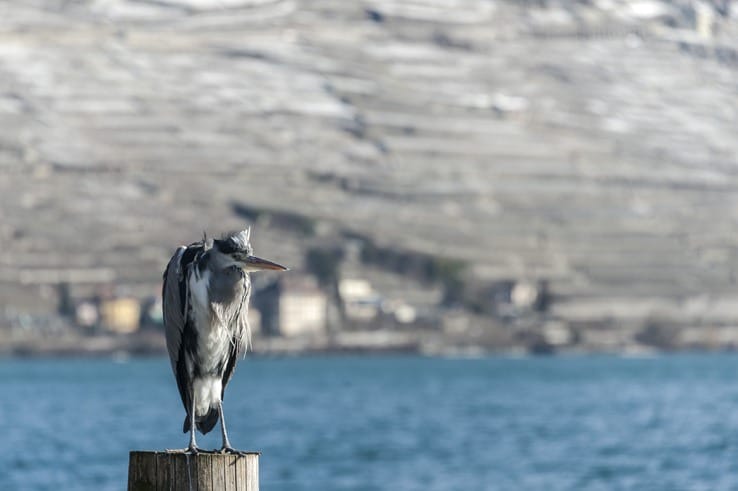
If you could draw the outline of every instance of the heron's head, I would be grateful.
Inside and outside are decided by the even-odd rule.
[[[246,272],[250,272],[266,270],[283,271],[289,269],[274,262],[254,256],[252,247],[249,240],[250,234],[250,228],[242,231],[226,234],[220,239],[213,240],[212,244],[212,248],[227,258],[232,261],[231,265],[237,266]]]

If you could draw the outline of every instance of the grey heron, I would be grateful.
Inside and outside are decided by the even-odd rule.
[[[196,428],[203,434],[209,433],[220,418],[222,438],[222,452],[234,452],[229,441],[224,420],[222,402],[225,389],[232,376],[239,356],[247,347],[250,335],[247,316],[251,285],[249,273],[262,270],[285,271],[285,266],[254,256],[250,240],[250,229],[227,234],[220,239],[203,239],[188,246],[180,246],[170,260],[163,275],[163,311],[167,348],[180,395],[186,412],[183,432],[191,432],[187,452],[198,453],[195,435]]]

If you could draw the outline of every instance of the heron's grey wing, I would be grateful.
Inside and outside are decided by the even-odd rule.
[[[221,400],[224,400],[225,389],[233,375],[236,366],[239,353],[239,349],[237,344],[233,343],[232,342],[231,346],[228,359],[225,368],[221,383]]]
[[[165,333],[170,360],[180,394],[185,410],[189,413],[191,405],[191,380],[185,363],[184,346],[185,333],[193,333],[193,319],[188,317],[188,299],[187,272],[190,265],[195,262],[197,256],[203,249],[202,244],[194,243],[187,247],[181,246],[171,259],[164,274],[163,295],[163,313],[165,325]],[[189,427],[187,420],[185,420],[184,431],[186,432]]]
[[[187,247],[180,246],[170,260],[164,273],[164,278],[162,294],[162,303],[166,342],[169,356],[173,371],[177,374],[177,364],[179,360],[182,337],[186,320],[186,304],[187,300],[186,287],[186,277],[182,268],[182,257]],[[184,299],[181,293],[183,286],[185,291]]]

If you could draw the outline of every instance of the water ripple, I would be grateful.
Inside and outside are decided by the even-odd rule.
[[[738,370],[738,357],[690,355],[637,360],[608,357],[449,360],[413,358],[325,358],[249,360],[241,364],[226,395],[225,407],[233,442],[240,448],[262,450],[262,487],[271,491],[397,490],[401,491],[482,490],[601,490],[634,489],[663,490],[738,489]],[[14,450],[0,454],[0,489],[55,490],[124,490],[129,450],[184,447],[187,437],[180,432],[183,414],[167,360],[137,360],[124,364],[102,361],[5,361],[0,361],[0,415],[5,423],[5,447]],[[204,447],[219,446],[217,431],[200,439]]]

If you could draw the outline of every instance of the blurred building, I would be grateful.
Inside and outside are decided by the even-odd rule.
[[[88,329],[93,329],[98,325],[100,318],[98,309],[94,302],[87,300],[77,303],[75,310],[75,321],[78,326]]]
[[[326,328],[328,301],[326,294],[321,291],[313,277],[292,275],[279,278],[272,283],[258,291],[253,297],[253,308],[258,309],[261,319],[261,330],[264,335],[279,335],[289,337],[308,335],[321,334],[325,332]]]
[[[139,323],[141,315],[141,309],[139,301],[134,298],[117,298],[102,301],[100,307],[101,318],[103,326],[108,330],[116,333],[125,334],[136,332],[139,328]]]
[[[346,319],[350,323],[370,323],[378,317],[381,305],[381,296],[374,289],[368,280],[357,278],[346,278],[339,281],[339,292],[344,306]]]

